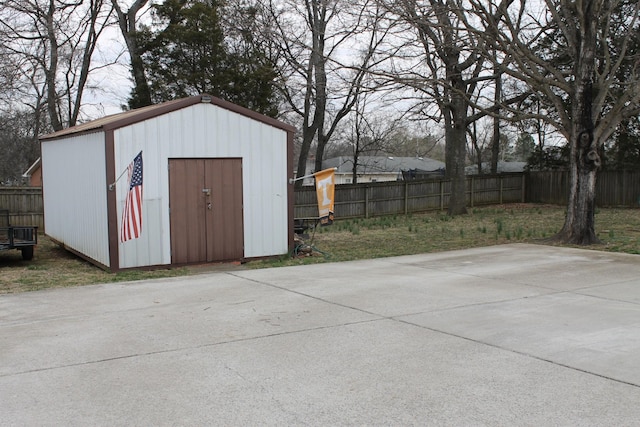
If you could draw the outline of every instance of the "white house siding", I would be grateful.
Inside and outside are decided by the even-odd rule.
[[[402,173],[392,172],[390,173],[380,173],[362,174],[358,174],[358,183],[383,182],[397,181],[402,178]],[[352,184],[353,174],[348,174],[336,173],[335,178],[336,184]]]
[[[45,227],[47,235],[75,250],[86,255],[104,265],[109,266],[107,198],[107,193],[104,139],[103,132],[42,142],[42,161]]]
[[[185,108],[116,130],[114,135],[116,174],[121,174],[138,152],[143,151],[144,170],[143,211],[143,227],[141,237],[119,244],[119,268],[171,264],[171,258],[168,174],[168,158],[242,158],[243,170],[244,254],[247,258],[285,254],[288,249],[287,188],[287,135],[284,131],[214,105],[203,103]],[[125,178],[117,185],[118,215],[119,223],[127,189]]]

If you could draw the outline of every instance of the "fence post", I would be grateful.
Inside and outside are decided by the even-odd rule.
[[[444,181],[442,178],[440,181],[440,209],[441,211],[444,210]]]
[[[526,186],[525,188],[526,183],[525,174],[523,173],[521,177],[521,202],[524,203],[526,202]]]
[[[474,201],[475,197],[474,190],[474,176],[471,176],[470,195],[470,205],[473,209],[474,205]]]
[[[369,219],[369,186],[367,185],[366,184],[364,189],[365,191],[365,218]]]
[[[404,214],[407,215],[408,213],[408,181],[404,181]]]
[[[622,186],[621,184],[622,190],[622,206],[625,206],[626,204],[626,187],[627,178],[626,180],[627,175],[626,170],[621,174],[622,176]]]
[[[499,204],[503,204],[503,177],[501,174],[499,177]]]

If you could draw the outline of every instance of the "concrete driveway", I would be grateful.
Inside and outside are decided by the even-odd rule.
[[[640,256],[533,245],[515,244],[459,251],[352,262],[259,270],[234,270],[173,279],[102,285],[0,296],[0,425],[152,426],[175,425],[319,425],[586,426],[636,426],[640,424]]]

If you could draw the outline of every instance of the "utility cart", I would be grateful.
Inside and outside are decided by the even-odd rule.
[[[11,226],[9,220],[9,210],[0,210],[0,250],[5,250],[16,249],[21,251],[23,260],[32,260],[34,253],[34,248],[37,243],[37,226]]]

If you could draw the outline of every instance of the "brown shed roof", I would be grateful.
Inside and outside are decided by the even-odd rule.
[[[253,119],[286,131],[291,132],[296,131],[293,127],[285,123],[224,100],[205,94],[169,101],[159,104],[144,107],[128,111],[107,116],[65,129],[49,134],[41,136],[39,140],[46,140],[59,138],[75,134],[94,132],[100,130],[113,130],[190,106],[199,103],[210,103]]]

